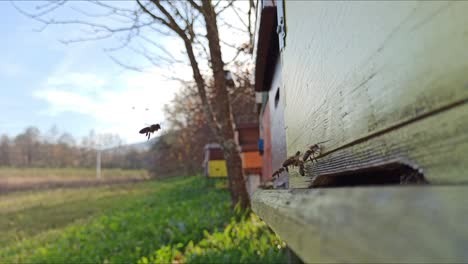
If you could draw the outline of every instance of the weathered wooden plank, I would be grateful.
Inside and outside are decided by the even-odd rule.
[[[432,184],[461,183],[468,183],[468,103],[464,104],[431,116],[352,146],[335,151],[318,158],[317,163],[306,162],[306,177],[300,176],[296,169],[290,169],[290,188],[308,188],[313,177],[347,171],[369,168],[388,163],[398,163],[407,165],[421,171],[425,178]]]
[[[305,149],[308,145],[324,140],[331,140],[324,145],[327,152],[367,137],[371,136],[445,107],[467,100],[468,94],[468,2],[431,1],[427,2],[392,1],[378,2],[287,1],[285,9],[287,29],[286,46],[281,56],[283,65],[282,75],[285,98],[285,119],[288,155],[292,155],[297,149]],[[435,150],[455,148],[457,154],[466,151],[466,145],[455,146],[456,141],[445,140],[449,145],[436,148],[437,143],[433,144]],[[433,139],[447,137],[442,133],[435,132]],[[449,179],[445,172],[439,175],[444,179]],[[431,169],[431,176],[439,169]],[[456,169],[462,172],[466,166]],[[388,151],[388,145],[381,150]],[[432,164],[441,162],[434,160]]]
[[[407,187],[355,188],[315,189],[303,190],[259,190],[255,192],[252,201],[253,210],[307,263],[316,262],[362,263],[366,262],[407,263],[427,262],[436,263],[466,263],[468,259],[468,230],[465,223],[468,218],[468,188],[465,186]]]

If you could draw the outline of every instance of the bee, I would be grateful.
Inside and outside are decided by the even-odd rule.
[[[272,178],[274,179],[278,178],[281,173],[285,171],[285,168],[283,167],[281,167],[272,174]]]
[[[150,126],[144,128],[139,131],[140,134],[146,134],[146,135],[148,138],[149,141],[151,133],[153,133],[161,129],[161,128],[160,124],[154,124]]]
[[[317,161],[315,154],[319,155],[321,152],[321,147],[322,146],[318,145],[329,141],[330,140],[324,141],[323,141],[310,146],[309,147],[307,151],[306,150],[303,156],[303,160],[305,163],[309,157],[312,162],[314,160]]]
[[[272,181],[268,181],[266,182],[265,182],[260,185],[259,186],[260,189],[266,189],[264,190],[270,189],[274,189],[274,185]]]
[[[298,166],[295,164],[298,164],[299,158],[301,154],[300,150],[299,152],[298,150],[295,155],[289,157],[284,161],[282,165],[285,169],[288,173],[289,172],[288,169],[289,166]]]
[[[301,176],[305,176],[305,168],[304,163],[303,161],[298,159],[295,165],[296,166],[300,167],[299,168],[299,172]]]
[[[421,173],[417,172],[413,172],[411,173],[407,173],[400,176],[400,184],[428,184],[429,182],[423,177]]]

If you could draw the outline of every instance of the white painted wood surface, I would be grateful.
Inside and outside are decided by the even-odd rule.
[[[308,188],[313,177],[350,170],[354,170],[394,161],[412,165],[421,171],[430,184],[468,184],[468,103],[461,105],[399,128],[346,148],[332,152],[318,159],[318,163],[306,162],[306,177],[301,176],[296,169],[291,169],[289,175],[290,186],[294,188]]]
[[[388,2],[352,1],[347,2],[301,1],[286,1],[286,47],[281,55],[283,65],[282,76],[283,82],[286,134],[289,155],[315,142],[331,140],[324,144],[324,151],[330,151],[365,137],[390,129],[399,124],[467,99],[468,95],[468,2],[430,1],[414,2],[402,1]]]

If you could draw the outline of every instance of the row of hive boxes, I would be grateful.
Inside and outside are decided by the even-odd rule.
[[[244,175],[257,174],[261,173],[262,160],[260,154],[256,151],[251,151],[249,152],[242,152],[241,154],[242,162],[242,166],[244,170]],[[223,159],[208,159],[207,162],[207,169],[205,172],[205,176],[212,177],[227,177],[227,170],[226,161]],[[217,155],[213,155],[216,157]]]

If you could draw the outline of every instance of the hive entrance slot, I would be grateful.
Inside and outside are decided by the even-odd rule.
[[[341,187],[363,186],[384,185],[396,185],[419,184],[428,184],[428,182],[421,171],[403,163],[397,162],[390,163],[374,166],[365,167],[358,169],[327,174],[318,175],[313,179],[310,187],[314,188]]]

